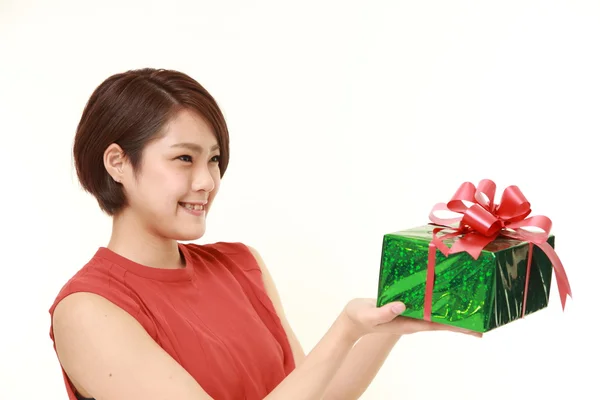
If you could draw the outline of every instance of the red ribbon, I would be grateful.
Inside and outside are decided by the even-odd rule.
[[[494,204],[496,185],[492,180],[483,179],[476,188],[471,182],[465,182],[461,185],[448,203],[439,203],[434,206],[428,218],[435,224],[444,227],[433,229],[433,238],[429,245],[428,269],[425,292],[424,319],[430,321],[435,270],[435,257],[437,248],[446,256],[465,251],[476,260],[484,248],[498,237],[503,237],[529,242],[529,248],[522,316],[524,316],[528,289],[532,253],[534,244],[544,252],[552,263],[563,310],[565,307],[567,294],[572,298],[571,288],[564,268],[558,256],[551,245],[547,243],[552,223],[550,219],[544,216],[527,216],[531,213],[530,204],[517,186],[510,186],[505,189],[498,204]],[[435,215],[438,211],[450,211],[463,215],[453,218],[441,218]],[[443,240],[458,237],[450,249],[443,242]],[[438,233],[443,230],[451,231],[438,237]],[[536,232],[526,229],[535,228]]]

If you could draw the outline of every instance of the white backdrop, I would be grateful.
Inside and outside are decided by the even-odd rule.
[[[533,213],[551,217],[559,254],[567,270],[575,296],[563,313],[554,285],[548,308],[478,339],[442,332],[403,337],[362,399],[462,399],[591,398],[596,391],[598,346],[596,305],[599,280],[596,238],[598,147],[592,144],[599,132],[600,86],[600,3],[596,1],[504,1],[500,2],[428,1],[104,1],[95,6],[79,1],[1,0],[0,5],[0,90],[2,246],[0,289],[0,399],[65,399],[65,391],[49,336],[49,307],[60,288],[110,237],[110,221],[76,183],[70,150],[76,124],[93,89],[112,73],[147,66],[178,69],[190,74],[214,94],[225,112],[231,131],[231,163],[208,221],[208,233],[199,242],[243,241],[258,248],[272,271],[291,322],[308,352],[351,297],[376,296],[382,234],[426,223],[432,204],[448,200],[462,181],[496,180],[499,190],[516,183],[532,203]]]

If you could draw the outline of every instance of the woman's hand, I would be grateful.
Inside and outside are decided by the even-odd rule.
[[[380,307],[376,307],[376,300],[372,299],[360,299],[352,299],[346,306],[342,314],[342,318],[346,320],[350,337],[356,340],[365,335],[371,333],[387,333],[397,335],[403,335],[426,331],[449,331],[469,334],[478,337],[482,337],[481,333],[471,331],[464,329],[442,324],[406,317],[399,316],[407,309],[402,302],[392,302]]]

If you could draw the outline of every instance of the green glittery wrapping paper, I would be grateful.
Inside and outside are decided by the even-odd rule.
[[[475,261],[467,252],[452,254],[447,257],[438,249],[436,253],[435,278],[433,290],[431,321],[484,333],[522,317],[524,293],[529,246],[527,242],[503,238],[498,238],[487,246]],[[424,301],[428,259],[428,247],[432,237],[433,229],[440,226],[430,224],[384,235],[382,248],[377,305],[381,306],[393,301],[402,301],[406,306],[405,316],[420,319],[424,317]],[[545,308],[548,304],[552,275],[552,264],[544,252],[534,244],[526,305],[526,315]],[[550,235],[547,242],[554,248],[554,235]],[[450,247],[455,239],[451,238],[443,242]],[[450,231],[445,229],[440,235]]]

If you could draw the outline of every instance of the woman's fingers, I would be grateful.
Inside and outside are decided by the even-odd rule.
[[[385,324],[380,325],[377,330],[398,334],[410,334],[419,332],[434,331],[447,331],[468,334],[477,337],[482,337],[481,333],[476,332],[461,328],[434,322],[421,320],[409,317],[397,316],[395,319]]]

